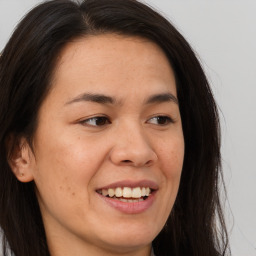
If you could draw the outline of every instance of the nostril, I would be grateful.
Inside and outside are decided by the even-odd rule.
[[[145,165],[148,166],[152,164],[153,162],[154,161],[150,160],[146,162]]]
[[[122,160],[121,163],[130,165],[131,164],[135,166],[150,166],[153,162],[154,161],[150,160],[146,162],[134,162],[131,160]]]

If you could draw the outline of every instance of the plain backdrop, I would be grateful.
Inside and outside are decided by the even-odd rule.
[[[231,243],[232,255],[239,256],[256,256],[256,169],[255,165],[256,153],[256,28],[256,0],[249,1],[245,0],[168,0],[146,0],[145,2],[156,8],[174,24],[190,43],[198,55],[212,86],[220,111],[222,131],[222,146],[223,168],[228,196],[226,204],[226,214]],[[0,51],[2,50],[17,23],[26,12],[40,1],[36,0],[0,0]]]

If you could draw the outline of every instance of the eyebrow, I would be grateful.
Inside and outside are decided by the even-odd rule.
[[[169,93],[161,93],[163,94],[158,94],[150,96],[146,101],[146,104],[163,103],[166,102],[173,102],[177,104],[178,106],[178,100],[173,94]]]
[[[64,104],[67,105],[74,103],[81,102],[87,101],[102,104],[117,104],[117,100],[115,98],[101,94],[88,93],[84,93],[80,95],[79,95],[73,99]],[[149,97],[145,102],[145,104],[163,103],[166,102],[173,102],[177,104],[178,104],[178,100],[173,94],[169,93],[162,93],[160,94],[156,94]]]
[[[65,105],[68,105],[73,103],[86,101],[99,103],[100,104],[112,104],[116,103],[116,100],[113,98],[112,97],[101,94],[84,93],[84,94],[79,95],[73,99],[67,102]]]

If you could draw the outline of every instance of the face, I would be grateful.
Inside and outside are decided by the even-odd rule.
[[[52,84],[52,89],[40,108],[38,126],[34,139],[34,160],[30,168],[30,172],[36,185],[38,198],[50,248],[56,252],[62,248],[67,252],[72,247],[72,253],[63,255],[81,255],[82,250],[92,253],[85,255],[94,255],[101,250],[116,252],[148,251],[153,240],[163,227],[172,209],[178,190],[184,155],[184,144],[181,119],[178,105],[174,75],[171,67],[164,53],[157,45],[144,39],[112,35],[91,36],[74,41],[65,47],[58,61]]]

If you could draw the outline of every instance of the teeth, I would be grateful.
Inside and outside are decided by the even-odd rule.
[[[108,188],[108,193],[109,197],[113,197],[115,194],[115,190],[110,188],[109,190]]]
[[[142,197],[146,196],[146,188],[144,186],[141,191],[141,195]]]
[[[123,190],[119,187],[115,189],[115,196],[118,197],[122,197],[123,195]]]
[[[123,197],[126,198],[131,198],[132,196],[132,189],[128,187],[124,187],[123,190]]]
[[[150,192],[151,192],[150,188],[147,187],[146,190],[146,196],[149,196]]]
[[[151,192],[151,189],[148,187],[144,188],[146,187],[139,188],[141,187],[132,188],[128,187],[120,188],[122,187],[118,187],[116,188],[103,189],[98,192],[104,196],[106,196],[120,198],[120,199],[121,201],[125,200],[126,203],[127,201],[128,200],[123,198],[128,198],[130,199],[132,198],[141,199],[141,197],[149,196]],[[137,200],[132,200],[133,202]],[[119,197],[123,197],[121,198]]]
[[[123,202],[127,202],[131,203],[145,201],[142,199],[129,199],[119,198],[121,199],[116,199]]]
[[[140,187],[136,187],[138,188],[133,188],[132,191],[132,198],[140,198],[142,193]]]
[[[105,196],[109,195],[108,194],[108,190],[107,189],[103,189],[102,191],[102,195]]]

